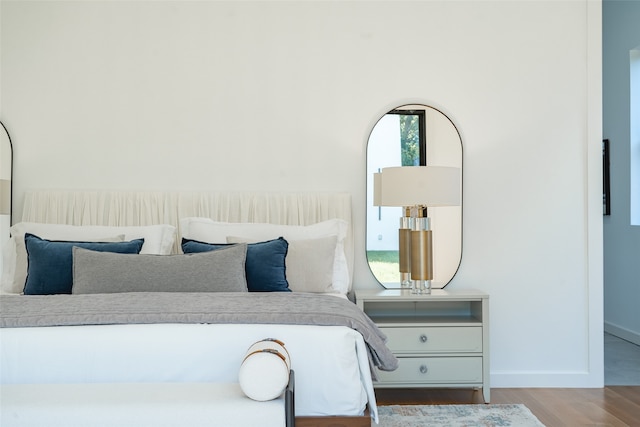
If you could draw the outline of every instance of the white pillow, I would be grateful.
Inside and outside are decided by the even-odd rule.
[[[285,225],[258,223],[237,223],[217,222],[207,218],[191,217],[180,219],[180,227],[183,238],[201,241],[207,243],[227,243],[227,236],[243,236],[244,238],[261,241],[282,237],[290,243],[301,240],[309,240],[337,236],[337,241],[333,258],[332,291],[344,294],[348,293],[350,276],[343,244],[347,234],[348,225],[346,221],[339,219],[333,219],[306,226],[296,225]]]
[[[275,339],[266,339],[261,341],[254,343],[247,351],[239,369],[238,380],[241,389],[245,395],[251,399],[258,401],[267,401],[275,399],[282,395],[288,385],[290,377],[291,363],[288,351],[284,348],[284,343]]]
[[[286,269],[286,278],[290,289],[294,292],[329,293],[337,292],[332,288],[334,259],[337,243],[337,235],[315,239],[290,241],[285,261]],[[227,243],[256,243],[256,239],[232,236],[226,236]]]
[[[22,293],[26,279],[28,259],[24,239],[25,233],[33,234],[44,239],[66,241],[112,241],[120,235],[124,235],[124,240],[129,240],[145,238],[140,254],[150,254],[165,255],[170,254],[175,240],[175,227],[167,224],[144,226],[78,226],[62,224],[53,224],[22,222],[12,226],[10,230],[12,236],[6,248],[3,267],[2,283],[0,287],[3,293]]]

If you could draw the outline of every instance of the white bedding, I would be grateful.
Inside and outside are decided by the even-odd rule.
[[[291,358],[292,368],[296,374],[296,416],[361,415],[368,403],[373,418],[377,421],[377,413],[366,348],[361,334],[343,326],[196,324],[150,324],[146,325],[126,325],[8,328],[0,329],[0,384],[95,383],[144,383],[153,382],[208,383],[235,383],[244,354],[250,345],[263,338],[276,338],[284,342]]]
[[[0,386],[3,396],[13,391],[29,393],[22,384],[44,385],[38,394],[46,393],[47,384],[96,384],[108,394],[120,384],[225,384],[237,382],[240,363],[250,345],[265,338],[276,338],[284,342],[291,357],[292,368],[295,372],[295,407],[297,416],[362,415],[367,404],[376,423],[377,413],[367,349],[361,334],[344,326],[208,324],[127,324],[127,325],[0,328]],[[205,217],[215,221],[283,224],[299,226],[335,219],[351,222],[351,199],[347,193],[224,193],[196,192],[192,193],[45,191],[26,193],[22,221],[54,224],[118,226],[168,224],[177,228],[180,237],[179,219],[187,217]],[[348,228],[344,244],[350,282],[341,292],[350,288],[353,269],[352,229]],[[179,252],[179,237],[173,251]]]

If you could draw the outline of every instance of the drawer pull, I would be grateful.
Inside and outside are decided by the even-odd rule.
[[[421,365],[419,369],[422,374],[426,374],[428,370],[427,366],[425,365]]]
[[[424,334],[423,333],[420,337],[420,341],[423,343],[426,343],[428,339],[428,337]]]

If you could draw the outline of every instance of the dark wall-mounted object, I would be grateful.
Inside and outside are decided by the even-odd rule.
[[[609,139],[604,139],[602,144],[603,158],[603,215],[611,215],[611,207],[610,184],[610,160],[609,143]]]

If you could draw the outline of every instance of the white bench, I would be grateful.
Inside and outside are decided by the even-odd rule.
[[[36,426],[57,427],[88,427],[115,426],[122,427],[133,426],[138,427],[191,426],[243,427],[258,425],[267,427],[294,427],[293,407],[293,376],[286,394],[272,401],[260,402],[245,397],[238,383],[146,383],[36,384],[0,384],[0,426],[5,427]]]

